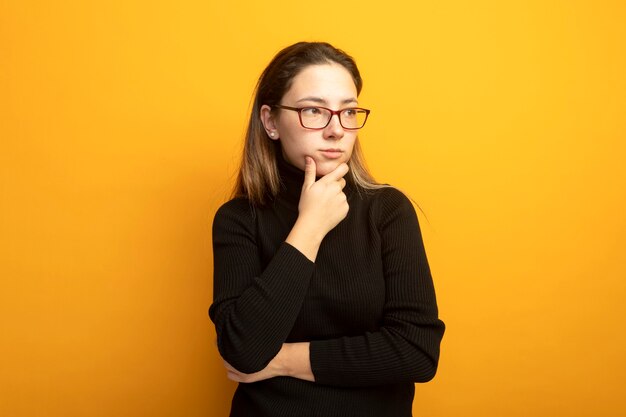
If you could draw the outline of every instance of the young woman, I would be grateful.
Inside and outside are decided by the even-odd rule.
[[[247,132],[242,162],[232,199],[217,211],[213,225],[214,265],[214,301],[209,312],[216,327],[218,346],[230,379],[240,382],[232,401],[231,416],[359,416],[411,416],[415,382],[426,382],[435,376],[444,324],[439,320],[434,289],[415,211],[410,201],[397,189],[376,183],[366,169],[357,136],[370,112],[357,104],[363,81],[352,57],[326,43],[301,43],[290,46],[278,53],[260,77]]]

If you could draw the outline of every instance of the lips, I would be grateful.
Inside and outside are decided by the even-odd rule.
[[[344,152],[340,149],[334,148],[330,148],[326,149],[321,149],[320,151],[324,157],[328,158],[329,159],[336,159],[341,157],[343,153]]]

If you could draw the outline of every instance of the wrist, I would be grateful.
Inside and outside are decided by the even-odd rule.
[[[306,220],[299,217],[290,232],[286,239],[286,242],[293,246],[305,255],[310,260],[314,262],[316,258],[319,247],[325,235],[318,226],[312,224]]]
[[[299,215],[292,229],[292,233],[294,230],[298,235],[302,235],[302,237],[310,241],[312,241],[318,244],[321,243],[327,232],[323,231],[318,220],[313,219],[309,217]]]
[[[292,371],[291,368],[289,356],[290,354],[290,344],[284,343],[275,358],[275,364],[277,376],[291,376]]]
[[[311,381],[314,381],[314,377],[311,369],[309,353],[309,342],[302,342],[298,343],[285,343],[277,356],[280,375]]]

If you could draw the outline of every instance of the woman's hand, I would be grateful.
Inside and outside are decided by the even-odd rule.
[[[346,197],[343,191],[346,181],[343,177],[346,175],[349,169],[347,164],[343,163],[338,166],[331,172],[316,181],[316,164],[313,158],[306,156],[305,175],[299,205],[299,219],[314,225],[325,235],[337,225],[342,220],[346,217],[349,208]]]
[[[224,365],[227,371],[227,377],[231,380],[242,383],[250,383],[257,382],[263,380],[272,378],[281,375],[273,365],[271,361],[266,368],[258,372],[250,374],[246,374],[241,372],[237,370],[224,360]]]
[[[227,377],[235,382],[246,383],[252,383],[280,376],[288,376],[309,381],[314,381],[314,377],[311,368],[309,354],[309,342],[302,342],[300,343],[288,343],[284,344],[279,352],[264,369],[258,372],[250,374],[246,374],[239,371],[224,360],[224,364],[227,371]]]
[[[342,192],[347,180],[343,178],[349,169],[346,163],[340,164],[337,168],[316,181],[316,164],[312,157],[306,157],[305,174],[299,205],[299,216],[293,228],[286,241],[299,250],[311,260],[315,260],[319,246],[325,235],[347,216],[349,208],[346,195]]]

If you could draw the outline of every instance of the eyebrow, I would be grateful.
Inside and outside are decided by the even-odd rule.
[[[324,99],[320,97],[309,96],[304,98],[303,98],[296,101],[296,103],[307,101],[315,102],[316,103],[328,105],[328,102]],[[358,104],[358,102],[356,98],[349,98],[342,100],[342,104],[354,103]]]

